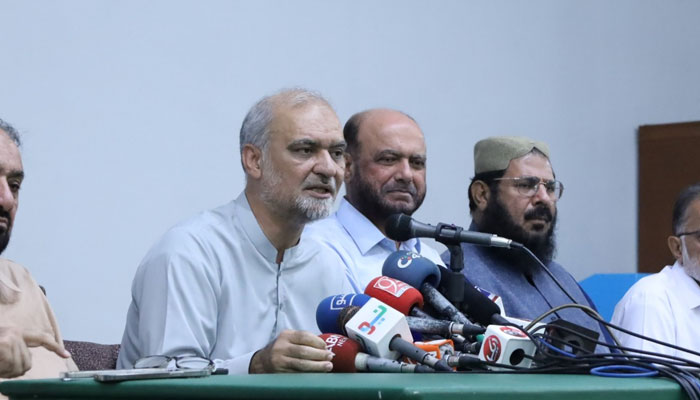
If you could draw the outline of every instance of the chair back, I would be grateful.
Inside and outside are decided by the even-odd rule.
[[[602,317],[607,321],[611,319],[616,305],[622,298],[631,286],[640,279],[650,274],[642,273],[628,273],[624,274],[595,274],[587,278],[579,283],[593,301]]]
[[[90,342],[64,340],[64,346],[71,354],[74,361],[80,370],[93,370],[116,369],[116,363],[120,345],[118,344],[101,344]]]

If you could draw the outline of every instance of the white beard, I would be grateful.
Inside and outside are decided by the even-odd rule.
[[[296,199],[296,208],[303,213],[309,221],[311,221],[327,217],[329,215],[334,203],[334,198],[324,199],[317,199],[315,198],[302,196]],[[335,186],[334,178],[331,178],[331,184]]]
[[[303,195],[301,195],[293,199],[288,199],[281,197],[278,189],[282,182],[281,174],[271,165],[269,165],[264,158],[262,164],[264,172],[264,177],[262,183],[261,198],[267,205],[274,209],[288,209],[295,217],[299,217],[306,222],[308,222],[327,217],[332,209],[334,203],[335,195],[327,199],[319,199]],[[321,179],[316,175],[310,174],[302,184],[301,188],[317,183]],[[328,177],[328,184],[334,188],[336,187],[336,182],[335,177]]]
[[[682,259],[681,263],[687,275],[688,275],[700,283],[700,262],[698,259],[690,257],[687,251],[687,246],[685,245],[685,241],[686,237],[684,235],[681,239],[682,249]]]

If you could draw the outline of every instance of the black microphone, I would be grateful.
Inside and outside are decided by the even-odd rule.
[[[500,308],[472,285],[466,281],[464,283],[464,296],[462,304],[463,311],[479,324],[486,326],[493,324],[502,325],[513,325],[512,323],[503,317],[500,313]]]
[[[398,241],[405,241],[412,238],[423,237],[432,238],[438,241],[454,241],[492,247],[513,248],[519,248],[523,246],[519,243],[493,234],[469,231],[452,225],[440,224],[438,227],[423,223],[417,221],[405,214],[392,214],[387,220],[385,227],[386,234],[390,239]]]

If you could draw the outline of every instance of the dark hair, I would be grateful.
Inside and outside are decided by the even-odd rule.
[[[472,179],[468,189],[469,207],[471,214],[475,211],[477,207],[472,195],[471,190],[473,184],[477,181],[482,181],[488,185],[491,191],[493,191],[493,184],[496,182],[495,179],[500,178],[505,174],[506,170],[502,170],[483,172],[475,175]]]
[[[18,132],[12,125],[1,119],[0,120],[0,130],[4,131],[9,137],[12,141],[14,141],[17,146],[20,147],[21,143],[20,137]]]
[[[687,212],[690,205],[693,201],[700,198],[700,181],[683,189],[678,196],[673,207],[672,222],[672,228],[674,235],[678,235],[680,233],[687,218]]]
[[[368,111],[363,111],[355,114],[350,117],[344,126],[343,130],[344,138],[347,144],[346,151],[347,153],[354,154],[359,150],[359,144],[357,138],[359,131],[360,125],[365,116]]]

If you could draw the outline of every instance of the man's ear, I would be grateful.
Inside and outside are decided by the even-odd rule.
[[[484,181],[478,180],[473,182],[470,189],[472,198],[474,201],[479,211],[484,211],[487,207],[491,192],[489,187]]]
[[[257,147],[251,144],[245,144],[241,155],[242,161],[243,166],[246,173],[248,175],[255,179],[259,179],[262,175],[262,169],[261,165],[262,161],[262,151]]]
[[[345,165],[344,180],[346,186],[348,182],[351,181],[353,173],[353,159],[349,152],[346,151],[344,154]]]
[[[681,238],[676,236],[671,235],[667,239],[667,244],[670,250],[674,257],[678,262],[682,261],[682,247]]]

